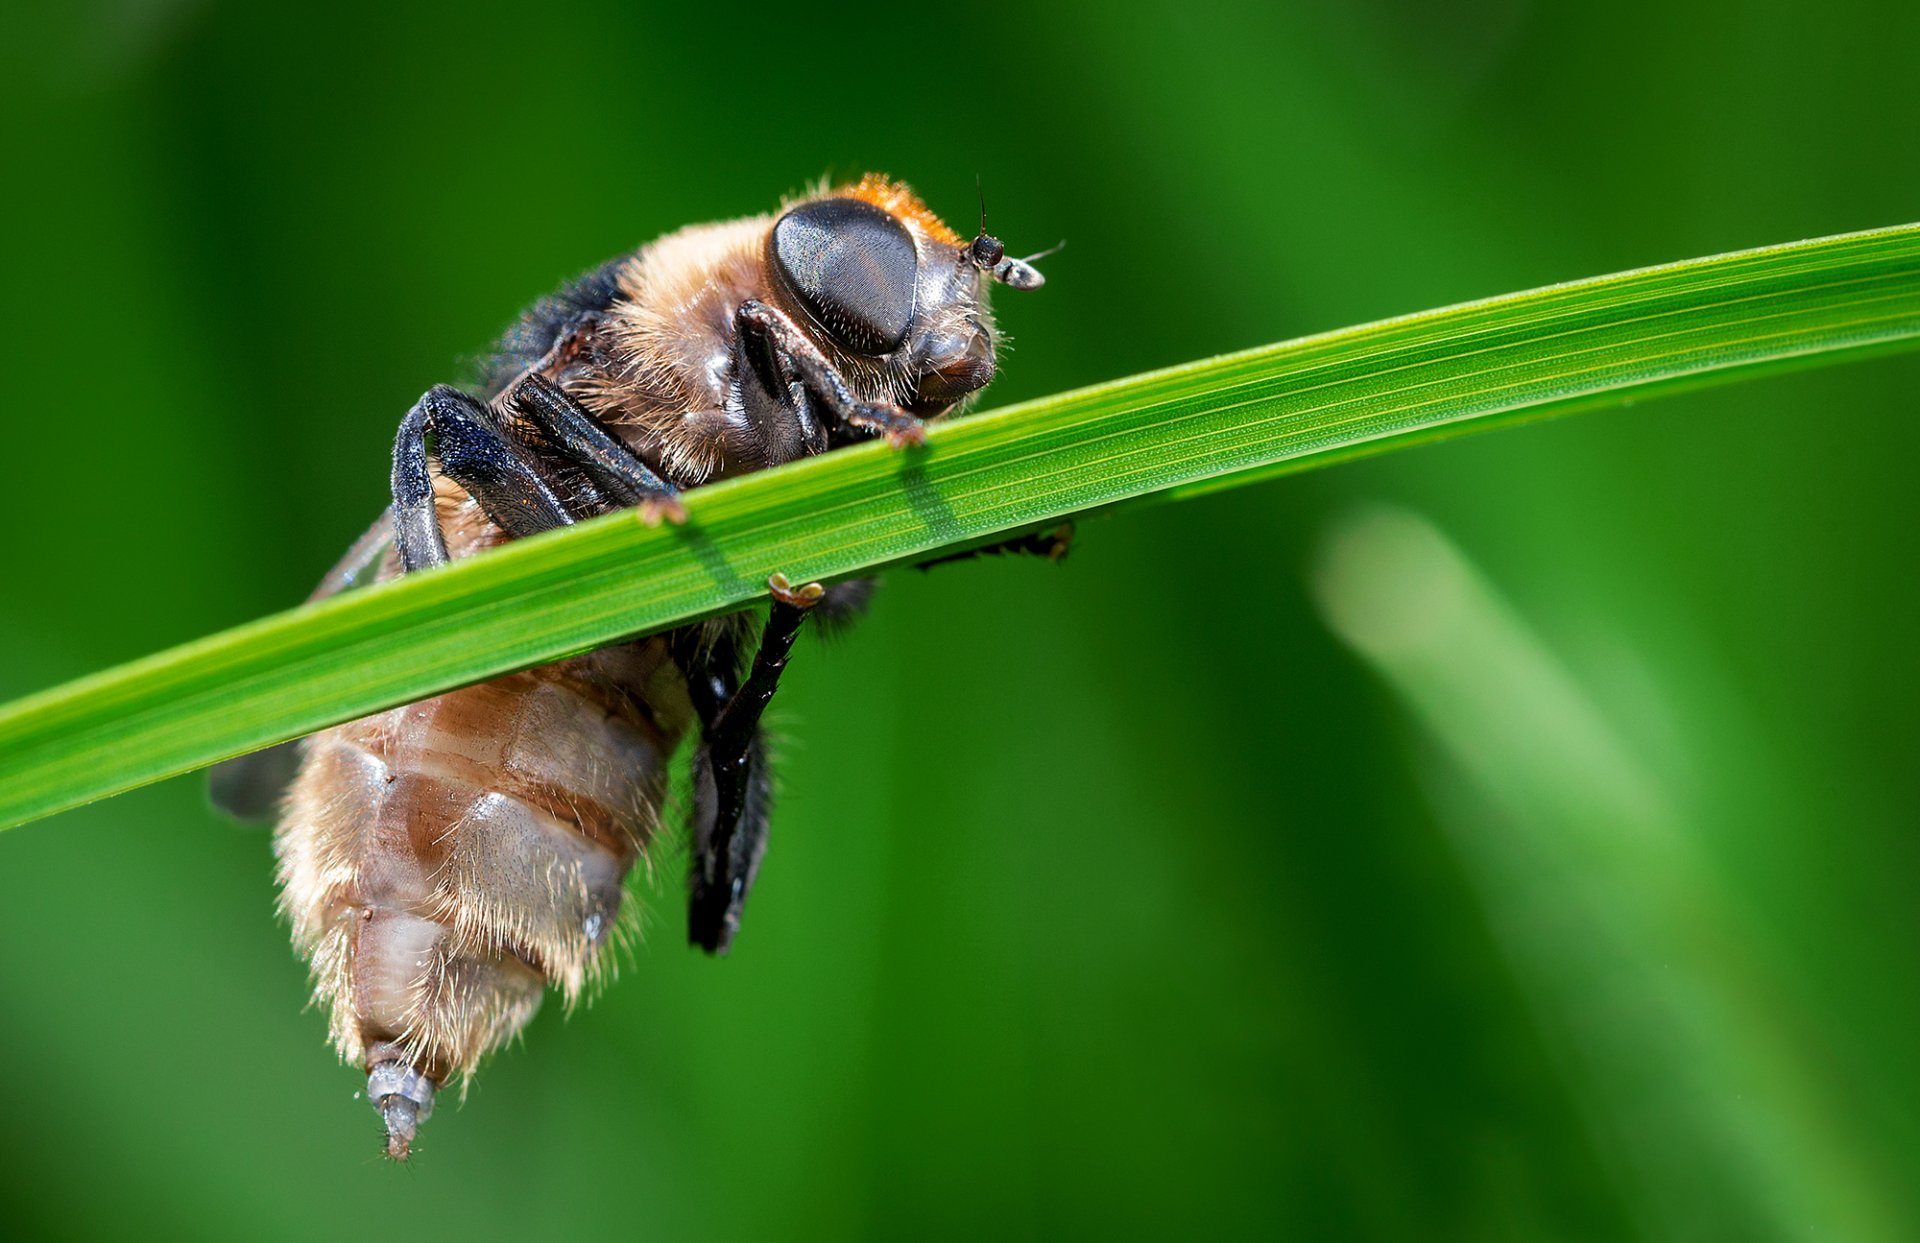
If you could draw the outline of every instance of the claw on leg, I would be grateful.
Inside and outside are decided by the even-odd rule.
[[[808,609],[818,603],[826,592],[820,582],[810,582],[796,588],[784,574],[776,572],[768,578],[769,589],[774,599],[795,609]]]
[[[926,431],[924,423],[916,419],[911,423],[889,428],[885,433],[885,439],[892,448],[899,449],[923,446],[926,442]]]
[[[670,495],[662,497],[651,497],[641,501],[636,509],[642,524],[650,528],[658,527],[663,521],[672,526],[683,526],[687,520],[687,511],[677,495]]]
[[[845,416],[846,425],[866,432],[882,434],[888,443],[895,449],[923,445],[926,439],[925,422],[917,417],[887,406],[857,406]]]

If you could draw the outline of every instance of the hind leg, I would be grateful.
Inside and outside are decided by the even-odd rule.
[[[779,574],[770,581],[774,599],[747,677],[736,682],[740,652],[725,635],[702,648],[697,628],[676,635],[674,657],[688,677],[690,696],[702,723],[702,739],[695,757],[696,798],[694,851],[690,872],[689,941],[713,953],[725,952],[738,929],[744,904],[766,846],[772,790],[759,720],[773,696],[805,617],[824,593],[817,583],[795,589]]]

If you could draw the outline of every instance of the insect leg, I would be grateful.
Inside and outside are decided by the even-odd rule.
[[[1072,523],[1068,522],[1047,531],[1033,532],[1010,539],[933,558],[915,564],[915,568],[925,571],[939,565],[968,560],[981,556],[1020,555],[1037,556],[1053,562],[1063,560],[1070,550],[1075,531]]]
[[[396,437],[391,478],[393,505],[391,512],[395,541],[405,571],[447,563],[449,556],[437,516],[426,439],[428,420],[425,398],[404,417]]]
[[[751,731],[743,751],[719,758],[704,741],[696,754],[694,771],[696,828],[689,881],[688,940],[711,954],[725,954],[739,930],[743,909],[766,848],[773,787],[762,732]]]
[[[723,901],[716,912],[714,897],[732,887],[721,879],[726,872],[738,870],[743,875],[742,896],[754,870],[751,864],[739,870],[730,866],[738,844],[749,838],[764,842],[768,792],[763,752],[756,735],[751,752],[738,760],[715,765],[710,735],[716,720],[737,691],[739,655],[733,629],[726,626],[694,626],[675,632],[671,640],[672,658],[686,676],[689,696],[701,724],[701,739],[693,759],[692,847],[689,874],[688,942],[715,954],[724,950],[739,922],[738,903]],[[721,804],[755,814],[758,821],[741,834],[738,812],[723,817]],[[734,907],[731,927],[726,917],[728,906]]]
[[[498,426],[480,401],[449,386],[439,385],[428,391],[403,420],[396,442],[393,476],[393,526],[403,566],[408,571],[447,562],[448,555],[434,503],[427,439],[432,438],[431,453],[447,476],[465,488],[494,522],[517,538],[575,522],[574,515]]]
[[[774,598],[749,675],[723,706],[707,732],[708,743],[720,754],[744,748],[747,735],[757,727],[760,717],[776,691],[779,680],[808,611],[826,594],[820,584],[812,583],[794,589],[784,576],[775,574],[769,581]]]
[[[743,458],[757,458],[761,463],[772,464],[826,451],[832,444],[830,413],[824,426],[819,412],[823,402],[810,394],[795,365],[771,333],[755,328],[735,332],[733,394],[739,410],[758,438],[751,446],[742,444]]]
[[[742,338],[762,341],[786,363],[836,424],[869,435],[883,435],[897,447],[924,442],[925,432],[923,421],[893,406],[861,401],[825,356],[781,311],[751,298],[741,303],[735,315],[736,330]]]
[[[699,655],[691,651],[697,632],[683,632],[676,644],[675,658],[688,674],[690,696],[703,722],[702,743],[696,758],[696,819],[689,913],[689,941],[711,952],[724,952],[738,929],[743,906],[765,849],[771,789],[759,721],[770,701],[807,613],[824,595],[817,583],[793,589],[781,575],[769,580],[775,596],[754,660],[745,680],[734,686],[737,653],[730,641],[721,640]]]
[[[537,426],[557,453],[580,467],[603,491],[626,506],[639,506],[650,518],[664,517],[676,523],[686,518],[674,489],[596,417],[559,386],[538,373],[527,373],[508,391],[507,401]]]

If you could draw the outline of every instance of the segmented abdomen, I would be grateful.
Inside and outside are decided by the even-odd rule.
[[[276,836],[282,906],[292,923],[296,946],[311,959],[316,995],[330,1011],[332,1039],[344,1058],[368,1067],[397,1060],[439,1081],[473,1066],[527,1024],[550,982],[572,1001],[592,978],[619,916],[623,880],[655,832],[667,761],[690,717],[684,687],[661,638],[630,643],[464,689],[323,731],[310,739]]]

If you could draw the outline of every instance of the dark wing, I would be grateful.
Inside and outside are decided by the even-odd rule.
[[[297,774],[301,762],[300,739],[281,743],[216,764],[208,772],[208,795],[213,806],[231,819],[248,824],[269,824],[277,818],[281,799]]]
[[[301,760],[301,739],[293,739],[217,764],[209,770],[208,792],[213,806],[228,816],[244,823],[268,823],[276,818],[283,795],[297,773]],[[350,548],[309,597],[310,602],[368,585],[378,579],[381,567],[394,543],[390,509]]]

